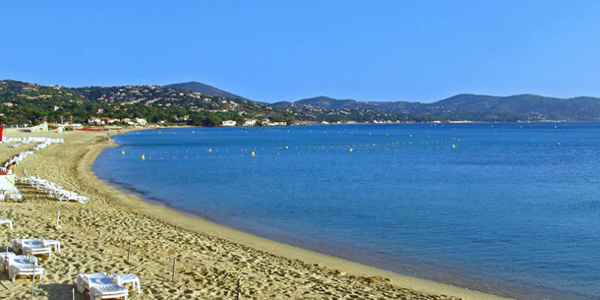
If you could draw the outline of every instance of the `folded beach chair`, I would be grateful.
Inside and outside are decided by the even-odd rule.
[[[0,224],[7,224],[12,232],[13,229],[12,220],[10,219],[0,219]]]
[[[88,290],[90,298],[90,300],[107,299],[122,298],[126,300],[128,295],[128,289],[125,288],[116,284],[106,273],[100,272],[101,273],[83,274],[77,275],[77,289],[81,294]]]
[[[18,251],[20,250],[23,254],[29,254],[33,255],[48,254],[49,257],[51,257],[52,249],[52,245],[45,245],[43,242],[33,238],[29,238],[25,239],[13,239],[13,250]]]
[[[34,276],[39,275],[42,280],[44,270],[43,267],[37,266],[37,260],[35,257],[31,257],[20,255],[15,256],[10,256],[7,258],[8,276],[14,283],[16,277],[20,275],[29,276]]]

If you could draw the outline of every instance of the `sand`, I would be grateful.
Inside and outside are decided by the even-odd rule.
[[[235,299],[238,280],[241,288],[240,299],[505,299],[452,286],[397,274],[326,255],[275,242],[171,210],[166,207],[145,202],[137,197],[124,193],[100,180],[91,171],[92,162],[104,148],[116,145],[106,132],[66,132],[62,133],[17,133],[4,135],[9,137],[40,136],[65,138],[65,144],[54,144],[26,158],[16,169],[17,175],[23,176],[25,168],[30,175],[47,179],[68,189],[91,198],[89,204],[59,202],[24,184],[18,185],[28,200],[21,202],[1,202],[0,218],[12,218],[15,230],[11,233],[6,226],[0,227],[0,250],[16,238],[39,237],[60,240],[63,253],[41,258],[41,264],[45,269],[44,279],[35,282],[35,299],[71,299],[77,274],[99,272],[134,273],[141,279],[142,295],[130,290],[130,299]],[[31,299],[31,277],[19,277],[13,284],[4,271],[0,276],[0,299]],[[0,163],[23,151],[32,150],[35,144],[26,144],[15,149],[0,143]],[[172,280],[173,259],[177,259],[176,280]],[[59,210],[61,228],[54,228]],[[130,241],[132,245],[131,262],[127,262]],[[76,299],[88,299],[88,295],[76,293]],[[98,239],[101,232],[101,244],[98,250]],[[73,220],[75,220],[75,235],[73,236]]]

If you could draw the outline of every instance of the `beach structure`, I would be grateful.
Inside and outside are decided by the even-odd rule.
[[[45,122],[41,124],[36,126],[18,127],[20,126],[8,128],[4,128],[4,131],[7,133],[28,132],[48,132],[48,123]]]
[[[89,299],[93,300],[113,298],[123,298],[126,300],[128,295],[128,290],[114,282],[113,279],[103,272],[98,273],[84,274],[79,274],[76,279],[78,292],[83,294],[87,290],[89,293]]]
[[[22,196],[15,184],[15,174],[5,174],[0,176],[0,201],[5,201],[7,198],[10,199],[22,200]]]
[[[17,255],[13,256],[9,256],[6,258],[8,271],[8,277],[14,282],[17,276],[34,276],[39,275],[41,281],[44,270],[42,266],[37,266],[37,259],[32,256]]]
[[[10,219],[0,219],[0,225],[3,224],[7,224],[12,232],[13,229],[13,227],[12,220]]]

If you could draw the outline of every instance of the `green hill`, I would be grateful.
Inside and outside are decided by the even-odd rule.
[[[209,85],[204,84],[199,82],[191,81],[192,82],[172,84],[165,86],[167,87],[184,90],[185,91],[191,91],[213,96],[223,97],[227,98],[236,99],[247,99],[243,97],[224,91]]]
[[[477,121],[496,122],[525,121],[600,121],[600,98],[582,97],[565,99],[525,94],[504,97],[466,94],[458,95],[432,103],[406,102],[363,102],[355,100],[339,100],[323,96],[291,102],[280,102],[271,104],[253,101],[198,83],[170,86],[140,85],[136,86],[90,87],[73,88],[43,85],[4,79],[0,84],[0,124],[10,125],[21,124],[38,124],[43,121],[54,122],[69,121],[83,123],[91,117],[104,117],[121,121],[130,118],[144,118],[151,123],[172,124],[183,124],[201,126],[219,126],[223,120],[234,120],[241,124],[247,120],[256,120],[259,125],[264,120],[294,124],[365,122]]]

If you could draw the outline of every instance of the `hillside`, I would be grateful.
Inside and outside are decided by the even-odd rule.
[[[525,94],[505,97],[465,94],[458,95],[432,103],[406,102],[363,102],[355,100],[339,100],[323,96],[291,102],[282,102],[271,104],[248,100],[240,97],[232,98],[165,86],[141,85],[135,86],[97,87],[70,88],[57,86],[49,86],[3,79],[0,83],[0,124],[10,125],[37,124],[44,121],[53,122],[69,121],[83,123],[92,117],[103,117],[120,120],[131,118],[144,118],[151,123],[172,124],[184,124],[198,126],[219,126],[223,120],[235,120],[239,125],[246,121],[256,120],[259,125],[262,121],[285,122],[289,124],[298,124],[364,122],[407,122],[462,121],[506,122],[519,121],[600,121],[600,98],[581,97],[567,99]],[[193,86],[201,86],[194,82]]]
[[[402,101],[394,102],[363,102],[352,100],[339,100],[321,96],[315,98],[305,99],[294,102],[293,104],[335,109],[354,108],[378,111],[395,114],[406,114],[418,119],[435,120],[501,121],[543,121],[547,120],[558,121],[600,121],[600,98],[586,97],[569,98],[569,99],[546,97],[528,94],[503,97],[467,94],[461,94],[432,103],[406,102]]]
[[[209,85],[204,84],[199,82],[191,81],[191,82],[166,85],[165,87],[184,90],[185,91],[189,91],[201,93],[207,95],[227,98],[234,99],[243,99],[247,100],[246,98],[224,91]]]
[[[350,110],[339,110],[303,105],[298,106],[282,107],[236,98],[236,99],[167,87],[150,85],[130,86],[69,88],[57,86],[48,86],[11,80],[2,80],[0,84],[0,124],[13,125],[38,124],[44,121],[53,122],[69,121],[84,124],[90,117],[107,118],[122,120],[129,118],[144,118],[151,123],[172,124],[182,124],[198,126],[219,126],[223,120],[235,120],[239,125],[248,120],[257,120],[258,124],[267,119],[273,122],[285,122],[289,124],[307,124],[324,122],[345,122],[349,121],[368,122],[376,120],[383,121],[411,121],[403,115],[376,111]]]

